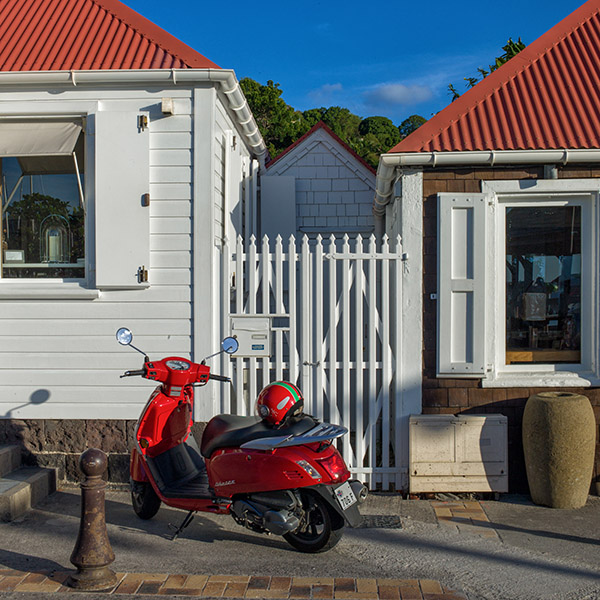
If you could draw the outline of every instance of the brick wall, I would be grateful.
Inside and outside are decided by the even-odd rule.
[[[521,437],[522,418],[525,404],[529,396],[549,388],[500,388],[494,389],[482,388],[480,380],[436,378],[436,342],[437,338],[436,315],[437,307],[435,301],[430,299],[430,294],[437,293],[437,192],[481,192],[481,180],[543,179],[543,166],[515,169],[465,169],[425,171],[423,179],[424,213],[424,260],[423,264],[424,298],[423,414],[476,414],[499,413],[508,417],[509,466],[510,491],[527,491],[527,484]],[[597,439],[594,481],[600,483],[600,388],[570,389],[565,390],[583,394],[590,398],[596,417],[597,427]],[[600,169],[565,167],[559,169],[559,178],[582,178],[600,177]]]

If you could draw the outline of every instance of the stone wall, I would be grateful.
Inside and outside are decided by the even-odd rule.
[[[112,483],[127,483],[129,479],[129,461],[130,451],[134,446],[136,420],[45,420],[30,419],[24,420],[8,419],[0,421],[0,444],[19,444],[22,449],[23,464],[56,468],[59,482],[77,482],[81,479],[78,464],[81,453],[92,447],[102,449],[108,456],[107,480]],[[194,435],[198,440],[205,424],[198,423],[193,426]]]
[[[424,246],[423,277],[424,289],[423,414],[483,414],[494,413],[506,415],[508,422],[509,484],[511,492],[528,491],[521,436],[522,418],[525,404],[529,396],[549,388],[481,388],[481,380],[436,377],[437,307],[431,295],[437,293],[437,192],[481,192],[481,180],[543,179],[543,166],[518,169],[439,169],[425,172],[423,180],[424,212]],[[597,439],[594,481],[600,483],[600,388],[568,389],[564,390],[580,393],[590,398],[596,418],[597,428]],[[600,169],[569,167],[559,167],[559,178],[583,178],[600,177]]]

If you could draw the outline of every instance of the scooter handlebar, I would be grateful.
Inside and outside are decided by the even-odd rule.
[[[127,371],[120,376],[120,378],[128,377],[133,376],[144,376],[146,372],[146,370],[144,369],[141,369],[137,370]]]
[[[231,382],[231,379],[228,377],[215,374],[210,373],[212,374],[209,375],[209,379],[214,380],[225,382]]]

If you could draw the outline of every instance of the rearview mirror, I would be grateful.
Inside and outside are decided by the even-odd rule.
[[[235,353],[239,348],[239,343],[235,337],[226,337],[222,342],[222,347],[223,351],[229,354]]]
[[[119,344],[124,345],[130,345],[133,339],[133,335],[131,331],[127,328],[120,328],[116,333],[116,338]]]

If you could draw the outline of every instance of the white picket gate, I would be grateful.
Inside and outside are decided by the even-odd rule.
[[[325,421],[345,425],[351,432],[341,440],[339,447],[353,475],[367,483],[371,489],[400,489],[402,485],[401,458],[407,440],[402,440],[402,405],[401,340],[402,256],[400,238],[394,240],[393,249],[386,237],[377,249],[375,238],[350,240],[345,236],[343,240],[317,238],[311,242],[305,235],[299,246],[292,235],[285,247],[279,235],[272,247],[266,235],[259,249],[253,236],[245,250],[241,237],[232,249],[226,243],[223,249],[222,332],[227,335],[231,330],[231,318],[240,315],[269,316],[272,326],[272,355],[264,358],[233,357],[222,366],[233,377],[235,392],[223,401],[222,411],[243,415],[253,414],[255,398],[262,387],[271,381],[284,379],[297,383],[305,397],[305,411]]]

